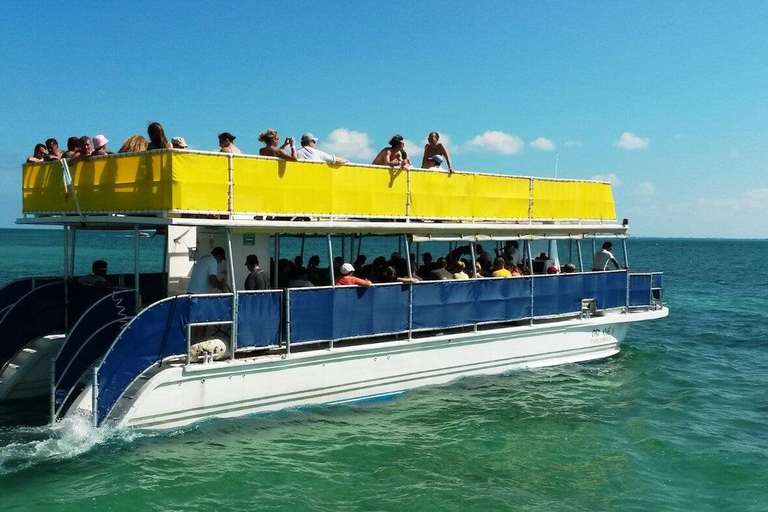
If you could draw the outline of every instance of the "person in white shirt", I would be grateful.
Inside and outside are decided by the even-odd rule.
[[[202,256],[195,264],[191,273],[186,293],[197,294],[214,293],[217,291],[222,292],[225,285],[218,277],[218,267],[219,263],[225,260],[225,250],[221,247],[217,247],[212,250],[210,254]]]
[[[617,270],[621,268],[618,262],[613,255],[611,251],[612,247],[612,242],[606,242],[602,244],[602,249],[595,254],[593,258],[593,271],[602,271],[607,270],[608,263],[612,262]]]
[[[321,151],[315,148],[315,144],[318,139],[314,137],[312,133],[306,132],[301,138],[301,148],[297,152],[297,156],[299,160],[320,162],[325,162],[331,164],[346,164],[347,160]]]

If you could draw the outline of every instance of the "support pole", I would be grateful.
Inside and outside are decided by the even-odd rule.
[[[140,310],[140,294],[139,279],[140,275],[139,264],[139,227],[137,223],[134,227],[134,277],[135,281],[134,286],[135,312],[138,314]]]
[[[69,284],[69,280],[71,276],[70,271],[69,258],[70,260],[69,245],[69,226],[65,224],[64,229],[64,273],[63,271],[64,279],[64,318],[65,328],[68,328],[68,309],[66,306],[69,302],[68,292]]]
[[[528,256],[530,276],[531,280],[530,285],[530,305],[531,309],[530,318],[530,325],[534,325],[534,284],[533,261],[530,241],[526,243]]]
[[[622,242],[624,257],[624,262],[626,274],[626,309],[628,313],[630,304],[630,278],[629,267],[626,238],[623,238]]]
[[[274,235],[275,243],[274,270],[273,272],[272,279],[273,283],[272,284],[273,289],[278,289],[279,260],[280,258],[280,237],[279,233]]]
[[[331,235],[327,234],[328,257],[329,259],[329,273],[331,284],[331,286],[335,287],[335,278],[333,264],[333,255]]]
[[[228,228],[226,232],[227,234],[227,239],[229,259],[229,284],[233,295],[232,298],[232,310],[231,314],[232,324],[230,332],[230,342],[231,350],[230,359],[234,360],[237,346],[238,334],[238,295],[234,280],[234,263],[232,239],[232,228]]]
[[[287,288],[285,292],[285,301],[286,323],[285,321],[286,329],[285,333],[286,347],[286,354],[290,356],[291,350],[291,320],[290,297],[290,288]]]

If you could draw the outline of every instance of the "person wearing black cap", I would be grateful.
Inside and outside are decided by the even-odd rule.
[[[233,144],[236,137],[231,134],[227,132],[223,132],[218,135],[220,150],[223,153],[242,154],[241,150]]]
[[[270,289],[269,282],[269,276],[264,270],[259,268],[259,261],[257,255],[251,254],[247,256],[245,264],[249,271],[249,273],[245,281],[244,286],[245,290],[266,290]]]

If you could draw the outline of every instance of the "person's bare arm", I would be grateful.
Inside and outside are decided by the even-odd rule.
[[[421,165],[421,168],[427,168],[428,163],[429,161],[427,155],[427,145],[425,145],[424,149],[424,153]]]
[[[448,166],[448,170],[449,174],[450,174],[454,172],[452,166],[451,160],[447,149],[444,145],[440,144],[440,145],[442,149],[443,155],[445,158],[446,162]]]

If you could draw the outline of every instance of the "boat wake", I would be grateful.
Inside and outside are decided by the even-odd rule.
[[[75,458],[99,446],[111,441],[130,442],[138,437],[152,435],[145,433],[125,429],[103,428],[94,428],[89,417],[81,417],[67,418],[55,426],[25,427],[15,427],[10,431],[3,432],[0,438],[12,441],[0,447],[0,476],[18,472],[35,466],[54,463]]]

